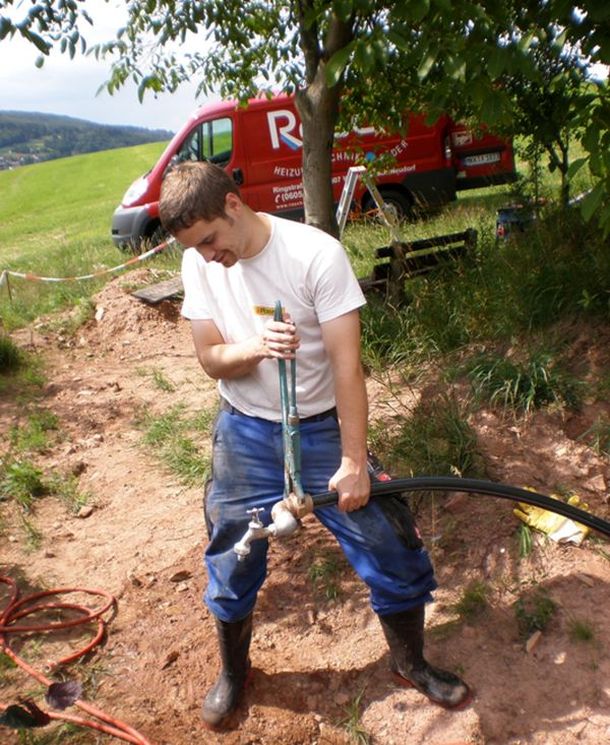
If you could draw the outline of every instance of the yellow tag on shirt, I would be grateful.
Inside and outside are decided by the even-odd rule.
[[[253,308],[255,314],[259,316],[273,316],[275,311],[275,307],[255,305]]]

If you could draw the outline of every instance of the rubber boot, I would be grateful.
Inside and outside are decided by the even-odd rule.
[[[379,616],[380,622],[391,653],[391,669],[399,683],[414,687],[435,703],[446,708],[454,708],[467,705],[471,698],[470,689],[457,675],[434,667],[426,661],[423,654],[425,609],[423,605],[416,608],[391,615]]]
[[[252,631],[252,612],[247,617],[237,622],[229,623],[216,619],[216,623],[221,661],[221,670],[217,681],[207,694],[202,704],[202,718],[206,726],[211,729],[221,729],[225,719],[236,709],[250,669],[249,650]]]

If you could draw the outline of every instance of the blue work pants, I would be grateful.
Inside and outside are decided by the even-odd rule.
[[[254,540],[251,544],[251,553],[240,562],[232,547],[245,535],[249,520],[248,510],[257,507],[265,508],[260,517],[264,525],[271,523],[271,507],[284,496],[284,462],[282,428],[281,424],[243,415],[237,412],[221,411],[216,421],[213,436],[213,476],[204,501],[209,540],[205,555],[208,577],[205,601],[213,615],[225,622],[239,621],[253,610],[257,594],[266,576],[268,539]],[[371,608],[379,615],[397,613],[429,602],[436,584],[429,556],[423,547],[410,548],[386,516],[379,499],[372,498],[365,507],[347,514],[334,505],[316,509],[314,514],[335,536],[353,568],[370,589]],[[300,424],[302,485],[306,493],[317,494],[328,490],[328,482],[339,466],[341,457],[340,433],[336,418],[329,416],[319,421],[305,421]]]

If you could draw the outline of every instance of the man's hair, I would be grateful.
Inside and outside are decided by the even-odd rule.
[[[225,217],[226,194],[233,193],[239,196],[239,191],[235,183],[223,169],[214,164],[206,162],[189,162],[181,163],[167,172],[162,183],[159,204],[159,216],[163,227],[172,234],[191,227],[199,220],[209,222],[217,218]]]

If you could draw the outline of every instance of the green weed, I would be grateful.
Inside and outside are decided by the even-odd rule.
[[[165,392],[174,392],[176,388],[175,384],[160,370],[156,368],[150,369],[140,367],[136,369],[136,373],[141,376],[151,378],[156,388]]]
[[[145,412],[141,423],[145,430],[144,441],[147,445],[156,446],[162,446],[175,437],[175,434],[183,428],[184,424],[183,418],[184,408],[182,405],[178,405],[157,416]]]
[[[469,371],[469,377],[476,396],[481,399],[488,400],[491,404],[527,413],[533,410],[555,403],[566,405],[575,409],[578,404],[577,386],[575,382],[559,370],[548,353],[533,354],[525,363],[517,363],[503,356],[487,355],[475,361]]]
[[[340,591],[339,580],[342,569],[342,565],[337,556],[328,552],[315,558],[308,570],[308,576],[313,586],[315,592],[322,595],[328,600],[337,600],[340,596]]]
[[[568,629],[569,635],[572,640],[578,642],[589,642],[593,640],[595,635],[592,625],[587,621],[582,619],[572,618],[569,620]]]
[[[515,604],[515,614],[520,634],[524,637],[528,637],[536,630],[544,630],[556,612],[557,607],[554,601],[542,590],[537,590],[527,596],[523,596],[518,599]]]
[[[598,417],[591,427],[577,438],[585,442],[595,451],[597,455],[602,455],[610,456],[610,418],[603,415]]]
[[[371,745],[373,741],[371,736],[363,727],[361,721],[361,716],[362,698],[364,694],[364,689],[345,707],[346,714],[346,718],[340,721],[339,725],[348,733],[350,740],[360,745]]]
[[[95,745],[100,742],[99,738],[87,730],[68,722],[59,724],[55,726],[51,726],[43,732],[34,732],[30,730],[18,730],[18,745]]]
[[[145,444],[152,446],[158,451],[163,461],[167,464],[171,471],[177,475],[184,484],[191,485],[202,483],[205,479],[210,467],[210,458],[193,439],[192,432],[209,434],[209,425],[212,419],[205,414],[199,413],[191,418],[187,418],[183,405],[176,405],[161,415],[155,416],[145,412],[140,423],[145,430],[144,437]],[[204,428],[204,422],[208,422],[208,427]]]
[[[24,365],[24,355],[16,344],[4,333],[0,332],[0,374],[4,374],[16,371]]]
[[[184,484],[189,485],[203,484],[210,469],[210,458],[203,454],[197,444],[187,436],[176,436],[171,442],[167,444],[163,452],[163,458],[172,471],[177,475]]]
[[[165,392],[174,392],[176,388],[173,382],[160,370],[154,369],[152,373],[153,382],[158,389]]]
[[[90,496],[88,493],[80,491],[77,477],[73,475],[64,475],[55,473],[49,480],[49,488],[51,492],[62,500],[71,513],[76,514],[84,506],[88,503]]]
[[[453,605],[453,610],[459,615],[462,620],[470,621],[481,615],[488,608],[490,590],[489,586],[483,582],[476,580],[467,585],[462,592],[460,599]]]
[[[9,671],[14,670],[17,666],[15,662],[6,654],[4,652],[0,652],[0,683],[4,681],[8,676]]]
[[[53,318],[45,324],[45,328],[49,329],[64,337],[73,337],[81,327],[94,318],[96,308],[95,304],[89,296],[84,296],[76,295],[71,308],[68,313]]]
[[[59,418],[52,412],[45,409],[37,409],[29,414],[24,425],[12,427],[10,437],[12,449],[21,452],[38,452],[43,451],[49,446],[49,433],[56,432],[59,428]]]
[[[2,469],[0,484],[0,497],[13,499],[27,512],[31,511],[35,499],[43,496],[49,492],[48,486],[43,479],[43,472],[29,461],[23,460],[17,460],[4,465]]]
[[[411,415],[400,419],[399,428],[393,433],[388,433],[387,428],[380,444],[382,461],[387,455],[390,466],[398,472],[419,475],[423,474],[440,476],[445,475],[478,476],[482,474],[483,469],[482,460],[478,452],[475,433],[467,422],[465,406],[456,397],[446,394],[441,394],[418,405]]]
[[[36,550],[40,547],[43,535],[41,531],[23,514],[21,517],[22,524],[26,537],[26,545],[29,550]]]
[[[410,319],[408,314],[387,304],[381,297],[371,297],[361,314],[362,330],[361,350],[363,363],[369,370],[380,371],[392,365],[399,365],[405,363],[414,355],[420,360],[424,352],[415,353],[414,339],[409,326]]]
[[[523,559],[530,555],[533,548],[532,535],[532,531],[529,525],[523,524],[519,526],[518,534],[519,548],[519,556]]]

